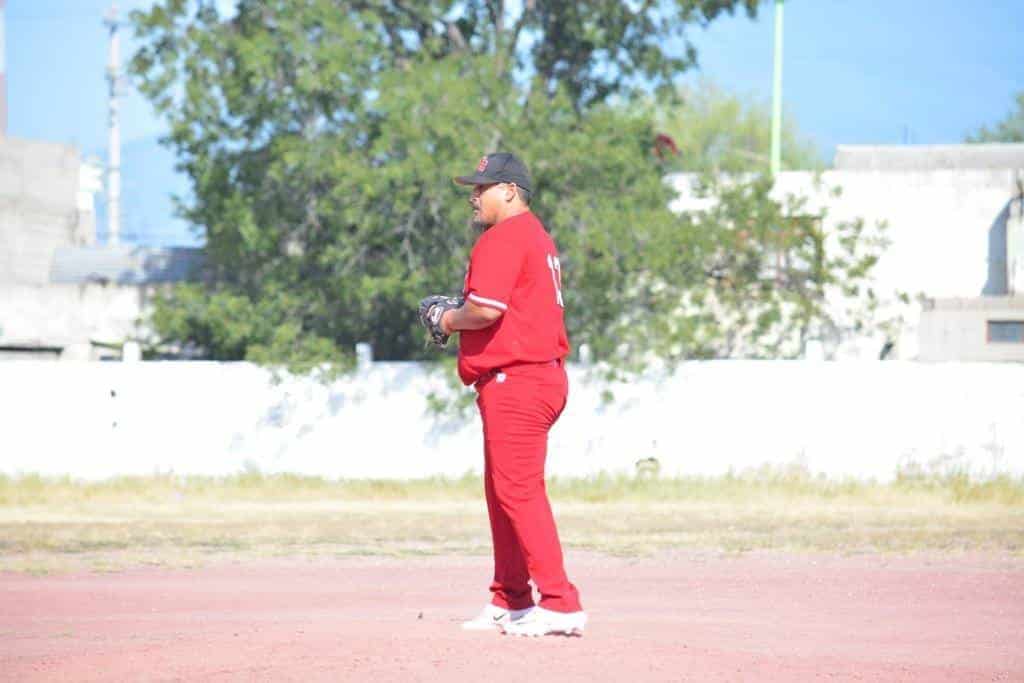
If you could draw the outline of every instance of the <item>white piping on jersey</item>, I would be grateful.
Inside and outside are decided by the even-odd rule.
[[[505,303],[495,300],[482,297],[474,293],[470,293],[467,297],[471,300],[478,303],[496,308],[502,311],[507,310],[507,306]]]

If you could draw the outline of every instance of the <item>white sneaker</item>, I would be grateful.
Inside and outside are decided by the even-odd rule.
[[[548,635],[582,636],[588,618],[584,611],[580,611],[568,613],[556,612],[539,607],[535,607],[529,614],[521,618],[499,625],[504,633],[509,635],[528,636],[534,637]]]
[[[517,621],[530,613],[534,608],[530,608],[519,610],[508,610],[488,603],[478,615],[473,619],[462,623],[462,630],[491,630],[498,629],[507,624]]]

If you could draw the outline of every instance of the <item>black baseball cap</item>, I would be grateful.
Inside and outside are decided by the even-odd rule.
[[[500,152],[487,155],[482,158],[473,174],[455,177],[454,181],[461,185],[474,185],[498,183],[514,183],[519,187],[532,192],[532,182],[527,168],[515,155],[505,152]]]

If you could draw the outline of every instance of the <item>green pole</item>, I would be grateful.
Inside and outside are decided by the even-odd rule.
[[[783,14],[784,0],[775,0],[775,36],[774,59],[773,106],[771,140],[771,173],[774,177],[781,169],[781,128],[782,106],[782,61],[783,39]]]

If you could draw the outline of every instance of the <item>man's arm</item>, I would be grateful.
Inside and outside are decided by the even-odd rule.
[[[501,317],[502,311],[492,308],[479,305],[467,299],[461,308],[446,311],[442,317],[441,322],[442,330],[449,335],[460,330],[476,330],[485,328],[491,325]]]

